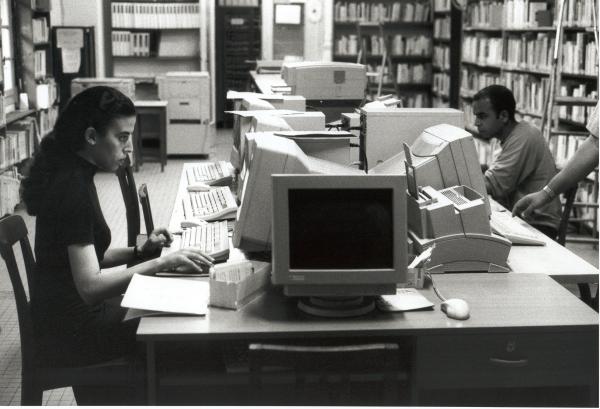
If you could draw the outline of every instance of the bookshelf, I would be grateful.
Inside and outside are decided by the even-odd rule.
[[[199,0],[145,0],[115,1],[104,1],[106,57],[106,76],[113,77],[135,78],[137,83],[147,83],[154,84],[157,76],[173,71],[199,71],[201,63],[201,25],[200,4]]]
[[[539,127],[546,105],[546,96],[549,90],[557,13],[555,1],[499,0],[467,0],[463,18],[462,41],[462,59],[460,67],[460,105],[464,112],[468,130],[476,136],[472,111],[472,95],[480,89],[492,84],[503,84],[513,91],[517,104],[517,120],[526,120]],[[594,34],[592,30],[592,0],[568,0],[564,22],[563,51],[561,57],[562,82],[557,94],[562,103],[557,111],[559,127],[565,134],[552,136],[547,142],[560,170],[587,136],[585,125],[598,100],[598,55],[594,43]],[[597,210],[598,172],[593,172],[579,187],[576,203],[579,212],[585,215],[582,220],[596,220],[594,214]],[[491,162],[498,145],[495,139],[492,143],[476,141],[482,165]],[[595,221],[590,227],[597,229]]]
[[[261,51],[261,9],[259,0],[243,1],[245,2],[220,0],[217,5],[215,18],[216,40],[216,110],[217,122],[229,127],[233,126],[233,115],[224,115],[225,111],[233,109],[233,102],[225,99],[228,90],[243,90],[247,88],[249,80],[249,72],[254,66],[253,61],[260,59]]]
[[[432,69],[433,73],[432,78],[432,105],[435,107],[447,107],[458,108],[459,104],[459,87],[461,40],[461,25],[462,17],[460,9],[454,6],[451,0],[433,0],[433,54]]]
[[[379,73],[384,49],[384,41],[379,35],[378,23],[383,24],[383,31],[388,41],[393,72],[389,72],[388,68],[384,67],[384,88],[394,88],[394,82],[404,98],[404,105],[410,107],[431,107],[432,61],[432,34],[433,26],[431,16],[432,12],[430,1],[417,0],[383,1],[375,3],[363,1],[347,1],[335,0],[334,5],[334,19],[333,30],[334,46],[333,61],[357,62],[361,40],[365,46],[368,72]],[[377,77],[370,77],[368,82],[376,86]],[[372,23],[360,27],[361,38],[358,38],[359,23]]]

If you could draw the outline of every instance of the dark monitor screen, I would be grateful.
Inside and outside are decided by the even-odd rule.
[[[289,213],[289,253],[290,269],[388,269],[394,267],[393,200],[393,189],[341,189],[290,189],[288,193]]]

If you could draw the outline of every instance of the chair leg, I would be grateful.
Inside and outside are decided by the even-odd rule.
[[[21,389],[21,406],[42,406],[43,389],[36,384],[30,380],[23,379]]]

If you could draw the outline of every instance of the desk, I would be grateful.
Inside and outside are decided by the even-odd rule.
[[[439,290],[448,297],[465,299],[471,307],[471,318],[465,322],[448,319],[440,310],[440,303],[430,287],[421,291],[435,306],[434,310],[400,313],[384,313],[375,311],[364,317],[341,319],[329,319],[307,316],[297,309],[294,300],[283,296],[279,288],[273,288],[238,311],[210,308],[206,317],[143,317],[137,331],[137,339],[145,344],[147,355],[148,404],[156,404],[161,380],[157,377],[157,345],[173,343],[203,343],[234,339],[265,342],[269,341],[343,338],[347,344],[368,338],[398,342],[407,346],[410,359],[410,405],[445,405],[449,395],[454,397],[453,405],[531,405],[540,402],[536,395],[529,401],[512,392],[499,394],[494,398],[471,397],[482,391],[503,388],[543,388],[541,397],[553,393],[562,394],[560,387],[580,386],[585,390],[579,405],[598,405],[598,314],[555,281],[598,279],[598,271],[571,252],[549,240],[544,247],[513,246],[509,259],[514,272],[506,274],[473,273],[436,275],[434,279]],[[185,192],[185,179],[183,171],[171,220],[171,228],[179,228],[181,195]],[[236,399],[235,384],[248,385],[247,373],[230,383],[230,399]],[[235,375],[219,373],[208,378],[230,380]],[[185,383],[190,386],[202,381],[192,379]],[[230,402],[226,404],[243,404],[248,402]],[[573,403],[567,400],[562,405]]]
[[[210,308],[206,317],[146,317],[141,320],[137,333],[138,339],[146,344],[148,364],[148,404],[156,404],[158,380],[156,374],[155,347],[157,343],[182,341],[195,342],[235,339],[251,341],[274,341],[285,339],[329,338],[343,336],[350,344],[355,338],[378,337],[404,340],[412,344],[412,369],[409,377],[412,385],[412,404],[435,401],[435,394],[426,391],[471,388],[566,386],[581,385],[589,388],[589,402],[597,405],[598,369],[598,315],[548,276],[540,274],[453,274],[436,276],[436,284],[445,295],[466,299],[471,307],[471,318],[465,322],[448,319],[439,309],[439,301],[430,288],[423,290],[423,294],[436,305],[434,310],[404,313],[388,313],[374,312],[365,317],[335,320],[306,316],[297,309],[293,301],[283,296],[278,289],[273,289],[238,311]]]
[[[157,116],[159,122],[158,133],[160,147],[159,148],[159,156],[158,158],[161,164],[161,172],[164,171],[167,159],[166,151],[167,135],[167,101],[153,100],[136,100],[134,103],[136,110],[137,117],[135,130],[134,131],[134,150],[135,162],[134,167],[136,171],[140,168],[138,167],[143,164],[141,125],[143,116],[148,115],[153,115]]]

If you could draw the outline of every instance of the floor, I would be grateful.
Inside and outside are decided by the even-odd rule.
[[[4,263],[0,263],[0,406],[20,406],[20,374],[21,370],[19,333],[16,310],[11,285]],[[169,158],[167,165],[162,173],[158,163],[144,163],[139,172],[135,174],[136,184],[147,183],[154,220],[156,226],[167,226],[172,209],[173,201],[177,186],[173,181],[178,180],[183,163],[190,160]],[[95,180],[102,208],[112,232],[113,240],[111,246],[126,246],[126,226],[125,213],[117,178],[113,174],[97,173]],[[218,130],[211,140],[209,160],[228,160],[231,140],[229,136],[230,130]],[[76,405],[71,388],[63,388],[45,392],[42,404],[51,406],[68,405]],[[598,249],[588,244],[569,244],[566,246],[589,262],[598,267]],[[34,219],[26,214],[23,209],[17,209],[15,213],[23,216],[29,229],[30,241],[34,243]],[[574,284],[569,289],[577,295],[577,288]]]

